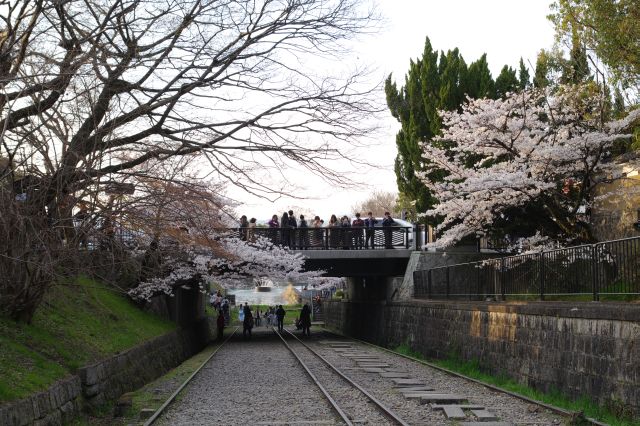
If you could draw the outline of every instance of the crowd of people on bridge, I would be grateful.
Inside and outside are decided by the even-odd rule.
[[[283,213],[280,219],[274,214],[267,224],[269,229],[268,236],[274,244],[279,244],[290,248],[305,249],[316,247],[351,249],[374,249],[376,244],[375,235],[376,225],[380,222],[383,230],[385,248],[392,248],[393,244],[391,227],[396,223],[389,212],[385,212],[384,218],[380,221],[373,216],[370,211],[363,220],[360,212],[355,213],[355,219],[351,220],[348,216],[344,215],[339,219],[335,214],[331,215],[327,225],[317,214],[309,224],[304,215],[300,215],[297,220],[293,210]],[[240,240],[254,242],[256,237],[257,219],[253,218],[248,220],[246,214],[240,218],[239,227]]]

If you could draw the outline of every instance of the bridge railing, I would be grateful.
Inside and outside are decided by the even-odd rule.
[[[228,230],[230,235],[249,241],[253,240],[259,236],[270,239],[274,244],[283,245],[295,250],[331,250],[362,249],[411,249],[413,241],[413,227],[378,227],[371,229],[353,227],[293,228],[246,228],[242,227]]]
[[[466,263],[414,271],[414,298],[475,300],[496,299],[494,300],[518,299],[573,298],[580,297],[599,300],[601,296],[620,298],[640,296],[640,237],[630,238],[547,251],[539,253],[505,257],[476,262]]]

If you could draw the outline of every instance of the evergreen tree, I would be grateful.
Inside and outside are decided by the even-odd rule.
[[[543,48],[538,54],[536,62],[536,66],[534,74],[533,83],[534,87],[539,88],[543,88],[549,86],[549,80],[547,76],[549,72],[548,59],[547,55],[545,50]]]
[[[415,174],[423,171],[426,159],[422,158],[420,144],[424,142],[428,143],[440,133],[441,122],[437,110],[455,110],[460,108],[467,95],[473,98],[484,97],[495,98],[496,88],[490,73],[485,55],[468,66],[457,48],[444,53],[434,50],[428,37],[421,58],[410,62],[409,70],[405,77],[404,87],[398,88],[391,75],[386,79],[385,88],[387,103],[391,113],[402,125],[396,137],[398,152],[395,162],[395,170],[401,198],[415,201],[416,212],[423,212],[432,207],[437,201]],[[434,181],[442,180],[447,173],[437,169],[429,173],[428,178]],[[514,87],[518,86],[517,78]],[[516,72],[511,70],[514,77]]]
[[[468,95],[473,98],[495,98],[495,84],[492,78],[486,59],[486,54],[483,54],[480,59],[470,64],[468,76],[468,88],[469,90]]]
[[[574,30],[572,38],[572,46],[569,59],[565,64],[562,77],[561,82],[566,84],[571,83],[576,84],[587,80],[590,76],[588,61],[586,50],[577,33]]]
[[[502,69],[500,74],[496,79],[495,83],[495,87],[496,97],[503,98],[506,94],[510,92],[514,92],[518,90],[520,85],[520,82],[516,76],[516,70],[506,65]]]
[[[519,63],[519,76],[518,74],[519,82],[519,88],[520,90],[524,90],[529,87],[531,83],[529,82],[530,76],[529,71],[525,65],[521,56]]]
[[[619,119],[623,117],[625,113],[625,102],[622,94],[619,88],[615,87],[614,91],[613,108],[612,114],[614,119]]]

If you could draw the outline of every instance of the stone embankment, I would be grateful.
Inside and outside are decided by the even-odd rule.
[[[572,397],[586,396],[604,406],[608,406],[614,411],[636,417],[640,416],[640,346],[640,306],[634,304],[574,302],[536,302],[524,304],[515,304],[491,302],[441,302],[416,300],[397,302],[334,302],[324,303],[326,325],[347,335],[360,338],[385,347],[395,347],[405,344],[428,357],[439,359],[454,355],[464,360],[476,360],[493,374],[505,374],[521,383],[543,391],[559,390]]]
[[[165,373],[201,350],[210,339],[210,329],[206,319],[194,327],[177,330],[146,342],[118,355],[78,370],[75,375],[55,383],[46,390],[24,399],[0,406],[0,426],[42,425],[53,425],[66,423],[75,416],[86,406],[93,407],[117,398],[124,393],[134,390]]]

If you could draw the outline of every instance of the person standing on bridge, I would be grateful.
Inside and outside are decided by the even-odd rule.
[[[337,218],[335,214],[332,214],[328,224],[329,230],[329,248],[337,248],[339,240],[339,231],[340,223]]]
[[[365,223],[361,218],[361,214],[359,212],[355,214],[356,218],[352,223],[352,228],[356,228],[352,232],[352,237],[355,249],[363,249],[363,230]]]
[[[395,223],[389,212],[385,212],[384,217],[382,224],[384,231],[385,248],[389,249],[393,248],[392,243],[392,230],[391,228]]]
[[[284,212],[281,218],[280,224],[281,230],[281,240],[280,242],[283,247],[290,247],[291,242],[290,237],[291,230],[289,224],[289,217],[287,212]]]
[[[277,244],[278,242],[278,233],[277,228],[281,227],[278,220],[278,216],[274,214],[271,219],[268,223],[268,225],[270,229],[270,236],[273,244]]]
[[[311,316],[311,311],[309,306],[306,302],[302,309],[299,317],[303,336],[310,336]]]
[[[296,241],[296,237],[297,223],[293,210],[289,210],[288,213],[288,218],[289,228],[291,228],[290,235],[290,242],[289,247],[291,248],[295,248]]]
[[[277,323],[278,331],[281,332],[283,331],[283,321],[286,314],[286,312],[280,304],[277,309],[275,314],[277,319]]]
[[[249,223],[246,215],[242,215],[240,219],[239,236],[242,241],[246,241],[247,239],[247,230],[249,226]]]
[[[365,238],[365,249],[369,249],[369,240],[371,244],[371,249],[375,248],[374,244],[375,230],[374,231],[375,226],[378,222],[378,220],[374,218],[372,213],[370,210],[367,217],[364,221],[366,237]]]
[[[308,225],[305,219],[304,215],[300,215],[298,243],[300,249],[307,249],[309,245],[309,236],[308,231],[309,233]]]

